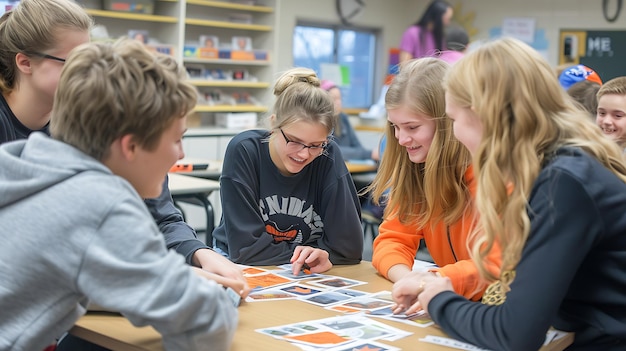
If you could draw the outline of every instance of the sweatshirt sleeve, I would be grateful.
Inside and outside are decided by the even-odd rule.
[[[440,266],[442,267],[432,269],[429,271],[437,272],[442,276],[450,278],[455,292],[471,300],[476,301],[480,300],[488,284],[481,276],[476,265],[470,255],[467,242],[470,235],[471,227],[460,229],[467,231],[464,233],[457,233],[457,236],[464,238],[455,246],[463,248],[464,252],[457,252],[458,255],[466,258],[452,263]],[[496,243],[485,259],[485,266],[494,276],[499,276],[501,264],[501,252],[500,247]],[[432,247],[431,255],[437,256],[436,247]],[[445,235],[443,232],[439,235]]]
[[[419,243],[423,236],[422,231],[418,229],[416,225],[408,225],[402,224],[397,216],[393,216],[383,221],[379,228],[379,233],[373,244],[373,249],[372,264],[379,273],[388,279],[388,272],[391,267],[398,264],[404,264],[412,268],[419,245]]]
[[[476,265],[471,258],[466,260],[462,260],[452,264],[446,265],[440,268],[433,269],[429,270],[433,272],[438,272],[441,276],[448,277],[451,281],[455,292],[473,301],[479,301],[488,285],[481,277]],[[489,269],[497,276],[499,275],[500,259],[500,250],[494,249],[487,258]]]
[[[602,230],[602,224],[591,214],[599,212],[583,186],[570,176],[558,176],[553,173],[540,183],[531,195],[529,207],[531,226],[529,237],[522,252],[521,259],[516,268],[516,276],[502,305],[492,306],[471,302],[451,292],[443,292],[434,297],[428,307],[429,312],[435,322],[452,337],[466,341],[480,347],[495,350],[534,350],[540,347],[545,338],[545,334],[554,319],[575,275]]]
[[[323,196],[321,204],[323,211],[324,235],[318,240],[319,247],[327,251],[331,262],[336,265],[349,264],[357,264],[362,260],[363,244],[363,231],[360,220],[360,205],[354,184],[348,171],[342,159],[336,159],[335,166],[340,168],[340,175],[336,182],[332,182],[330,186],[322,191]]]
[[[137,326],[152,325],[162,336],[165,350],[205,350],[207,345],[216,350],[228,350],[237,326],[237,310],[222,287],[214,282],[198,277],[177,253],[166,250],[162,237],[140,200],[126,196],[121,198],[104,216],[99,226],[87,246],[76,282],[78,289],[97,304],[106,308],[119,311]]]
[[[145,199],[144,201],[163,235],[168,249],[173,249],[185,258],[186,264],[192,264],[192,258],[194,253],[199,249],[207,249],[208,247],[201,241],[197,237],[195,232],[184,220],[181,213],[174,205],[168,185],[168,180],[167,176],[163,184],[162,192],[159,197],[151,199]]]

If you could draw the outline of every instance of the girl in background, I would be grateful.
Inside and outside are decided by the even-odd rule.
[[[344,160],[378,160],[378,151],[370,150],[363,147],[350,122],[348,115],[342,112],[342,97],[340,88],[334,82],[324,79],[321,83],[321,88],[327,91],[333,100],[336,120],[335,128],[333,132],[333,139],[339,146]]]
[[[446,50],[445,41],[444,29],[450,22],[453,15],[453,10],[450,4],[442,0],[433,0],[425,11],[420,19],[414,24],[407,28],[403,34],[400,46],[400,55],[399,59],[400,63],[404,62],[410,59],[436,55],[440,52]]]

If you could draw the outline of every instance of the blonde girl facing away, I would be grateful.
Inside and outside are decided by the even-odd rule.
[[[468,250],[468,238],[474,223],[472,196],[475,191],[475,184],[469,151],[452,135],[452,121],[445,117],[445,104],[442,80],[450,65],[442,60],[431,58],[422,58],[405,62],[391,84],[385,98],[389,127],[386,132],[387,144],[381,164],[371,188],[373,199],[388,196],[386,212],[373,248],[373,264],[380,274],[393,282],[403,279],[419,282],[437,275],[450,277],[456,291],[470,299],[479,299],[486,286],[481,280]],[[411,272],[420,239],[424,240],[435,263],[440,267],[429,272]],[[497,251],[493,250],[496,258],[493,262],[497,264]]]
[[[425,308],[447,334],[480,347],[495,350],[535,350],[542,346],[549,326],[575,333],[574,343],[567,350],[626,350],[626,275],[623,270],[626,264],[626,169],[621,159],[621,151],[615,143],[603,137],[600,131],[566,94],[552,74],[549,64],[533,49],[520,41],[508,38],[488,43],[460,60],[447,76],[446,112],[454,122],[454,133],[472,154],[478,185],[476,200],[483,237],[474,244],[473,255],[483,275],[494,281],[485,294],[482,304],[468,301],[454,293],[448,278],[435,278],[426,282],[421,293],[416,286],[394,286],[393,295],[399,307],[395,310]],[[490,247],[497,240],[502,247],[502,275],[492,277],[482,263],[486,251],[479,247]]]
[[[278,265],[292,262],[294,274],[305,264],[318,273],[328,270],[335,264],[355,264],[360,262],[363,248],[363,236],[360,221],[360,207],[353,181],[346,167],[338,145],[329,139],[335,124],[333,102],[327,92],[320,88],[320,82],[312,69],[294,68],[283,73],[277,80],[274,87],[275,102],[267,130],[251,130],[240,133],[231,140],[226,150],[220,182],[223,211],[220,223],[213,233],[217,249],[236,263],[252,265]]]

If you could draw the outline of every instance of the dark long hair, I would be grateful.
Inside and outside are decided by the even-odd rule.
[[[433,0],[425,11],[422,16],[415,24],[421,28],[420,34],[421,43],[424,43],[424,35],[426,34],[428,25],[433,24],[432,31],[435,41],[436,48],[441,51],[444,50],[444,25],[442,19],[444,14],[451,5],[447,2],[443,0]]]

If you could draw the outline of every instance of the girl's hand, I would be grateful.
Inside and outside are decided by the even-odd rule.
[[[419,303],[423,309],[428,310],[428,306],[430,302],[435,296],[444,291],[454,291],[451,281],[448,277],[439,277],[429,281],[426,283],[422,292],[418,297]]]
[[[424,307],[419,303],[418,299],[427,286],[432,281],[444,278],[438,278],[437,275],[431,272],[413,272],[406,275],[394,284],[392,290],[392,297],[396,304],[392,309],[394,314],[404,312],[408,314],[414,313],[420,310]]]
[[[297,246],[290,260],[292,264],[292,272],[294,275],[298,275],[302,268],[308,266],[311,273],[322,273],[332,268],[332,264],[329,259],[329,255],[327,251],[321,249],[308,246]]]

